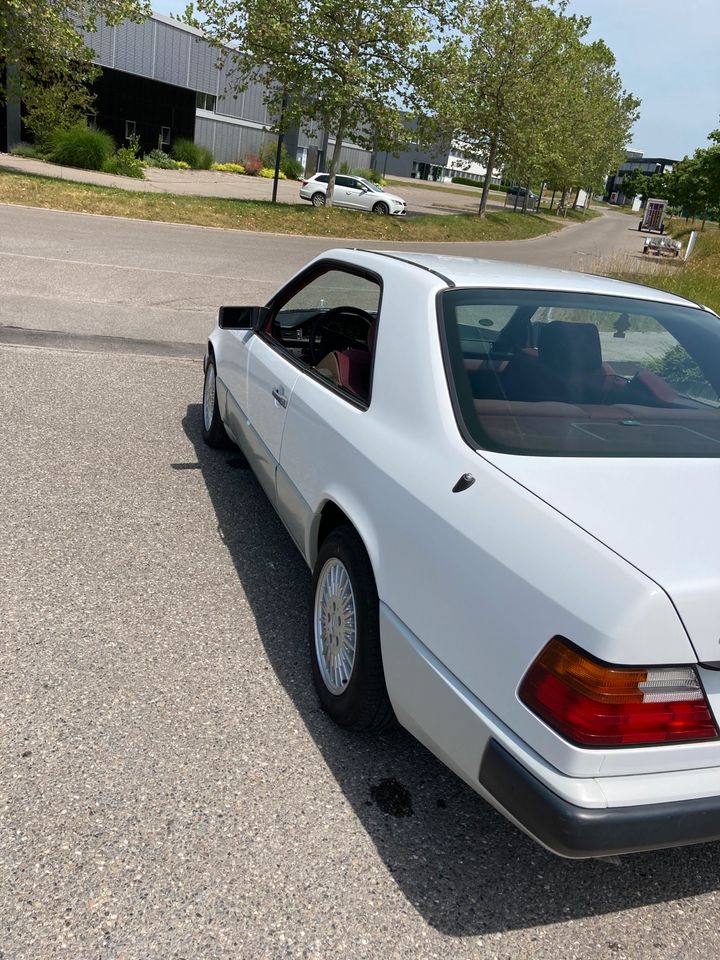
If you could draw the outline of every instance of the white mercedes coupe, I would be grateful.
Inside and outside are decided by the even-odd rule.
[[[379,729],[396,719],[500,812],[550,850],[565,857],[591,857],[720,839],[720,320],[712,311],[668,293],[587,275],[454,257],[338,249],[315,258],[263,307],[222,307],[204,361],[203,434],[210,447],[233,441],[240,447],[313,573],[309,641],[313,676],[322,705],[335,722],[353,730]]]

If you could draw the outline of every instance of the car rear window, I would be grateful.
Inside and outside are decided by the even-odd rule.
[[[440,322],[450,385],[459,423],[467,440],[477,447],[518,454],[581,456],[720,457],[720,320],[709,311],[627,298],[561,292],[454,289],[440,295]]]

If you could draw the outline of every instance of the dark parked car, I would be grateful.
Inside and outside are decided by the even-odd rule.
[[[507,189],[507,196],[516,196],[521,199],[525,199],[526,194],[531,202],[536,202],[539,200],[539,196],[535,193],[531,191],[528,192],[527,188],[519,186],[512,186]]]

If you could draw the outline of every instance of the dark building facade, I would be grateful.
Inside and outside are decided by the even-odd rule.
[[[605,197],[611,201],[620,204],[625,203],[625,196],[623,190],[623,180],[627,174],[636,169],[646,176],[652,176],[670,172],[678,161],[665,158],[645,157],[641,151],[628,151],[626,160],[617,171],[609,176],[606,183]]]

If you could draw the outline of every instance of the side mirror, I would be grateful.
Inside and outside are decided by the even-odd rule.
[[[260,306],[220,306],[218,317],[218,325],[223,329],[247,329],[258,330],[263,326],[270,312],[268,307]]]

